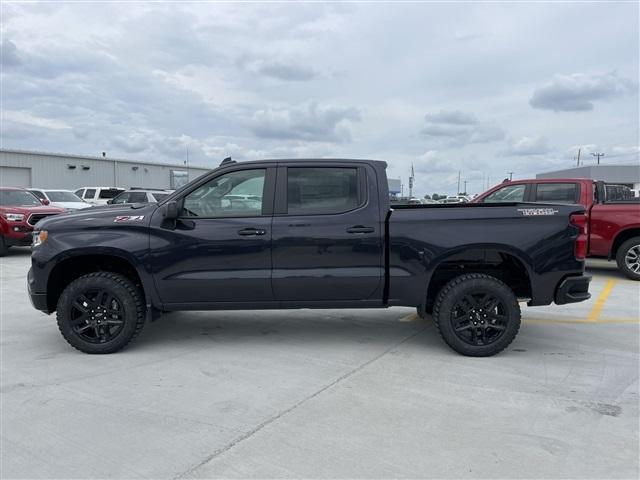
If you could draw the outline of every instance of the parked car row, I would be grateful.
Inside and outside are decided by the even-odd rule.
[[[0,256],[5,255],[8,249],[13,246],[27,246],[31,244],[34,227],[40,220],[49,216],[82,210],[96,206],[111,204],[156,203],[170,194],[173,190],[153,189],[145,189],[138,187],[134,187],[128,190],[114,187],[84,187],[75,191],[59,189],[34,188],[28,189],[7,187],[0,189]]]

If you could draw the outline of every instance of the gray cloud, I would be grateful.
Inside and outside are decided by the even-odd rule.
[[[468,144],[485,143],[503,139],[505,135],[504,129],[492,123],[479,121],[474,114],[460,111],[449,111],[441,110],[440,112],[426,114],[424,118],[426,123],[420,132],[423,136],[433,141],[437,141],[450,146],[460,146]]]
[[[341,143],[351,142],[351,135],[348,124],[362,120],[359,111],[355,108],[330,105],[319,105],[315,102],[310,104],[292,108],[264,109],[256,111],[249,123],[249,128],[258,137],[276,139],[287,139]]]
[[[556,111],[586,111],[594,109],[593,102],[600,100],[607,100],[637,91],[637,84],[630,80],[621,78],[614,72],[604,74],[588,74],[556,75],[551,82],[535,90],[528,103],[534,108]]]
[[[4,39],[0,44],[0,64],[4,67],[10,67],[19,65],[21,61],[18,55],[18,51],[16,45],[8,39]]]
[[[291,63],[275,62],[263,63],[259,68],[259,72],[270,77],[285,81],[308,81],[319,75],[313,68],[301,65],[296,65]]]

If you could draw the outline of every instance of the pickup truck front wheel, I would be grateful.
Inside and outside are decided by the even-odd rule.
[[[110,272],[95,272],[80,277],[72,282],[65,288],[58,301],[57,308],[57,321],[60,331],[69,344],[83,352],[93,354],[113,353],[119,351],[138,335],[144,324],[145,317],[142,293],[126,276]]]
[[[521,322],[521,312],[516,296],[510,288],[497,278],[484,274],[466,274],[455,278],[447,283],[438,293],[434,306],[434,320],[443,339],[456,352],[468,356],[481,357],[495,355],[507,347],[517,335]]]
[[[616,256],[616,261],[620,270],[624,275],[633,280],[640,280],[640,237],[633,237],[622,244],[618,249]]]

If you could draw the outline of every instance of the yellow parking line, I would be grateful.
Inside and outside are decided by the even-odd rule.
[[[608,279],[602,292],[598,298],[595,304],[588,317],[588,322],[597,322],[602,309],[616,282],[616,279]]]
[[[525,323],[556,324],[590,324],[595,322],[588,319],[560,318],[552,319],[530,318],[525,318],[521,321]],[[597,323],[622,324],[640,324],[640,320],[636,318],[605,318],[597,321]]]
[[[409,314],[404,317],[401,318],[397,321],[402,322],[410,322],[416,320],[418,317],[416,312]]]

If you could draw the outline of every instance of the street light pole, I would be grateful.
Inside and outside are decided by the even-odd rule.
[[[606,155],[603,153],[599,153],[595,152],[597,153],[591,153],[591,155],[597,158],[597,163],[599,166],[600,162],[600,157],[604,157]]]

